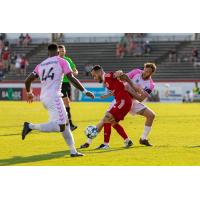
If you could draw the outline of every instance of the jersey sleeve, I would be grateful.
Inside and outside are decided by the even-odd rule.
[[[142,72],[141,71],[140,69],[135,69],[133,70],[128,73],[127,74],[130,79],[134,78],[134,76]]]
[[[34,77],[37,77],[38,79],[39,75],[39,65],[37,65],[33,71],[32,73],[36,76]]]
[[[58,56],[58,61],[62,69],[64,74],[70,74],[72,71],[70,67],[70,66],[69,62],[59,57]]]
[[[73,72],[76,68],[76,65],[75,64],[72,60],[71,58],[67,57],[67,59],[66,59],[69,63],[72,70]]]

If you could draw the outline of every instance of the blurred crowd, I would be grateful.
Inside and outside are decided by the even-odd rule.
[[[151,53],[152,49],[152,48],[148,40],[144,41],[144,39],[146,35],[143,33],[125,33],[123,37],[121,39],[119,43],[117,44],[116,49],[116,56],[120,58],[122,58],[126,55],[137,56],[149,55]]]
[[[7,41],[6,34],[4,33],[0,33],[0,80],[2,80],[5,76],[6,73],[13,73],[17,75],[18,76],[27,74],[26,73],[26,71],[29,65],[28,60],[25,55],[15,54],[17,53],[13,52],[8,40]],[[26,38],[24,38],[23,41],[19,42],[20,45],[24,45],[24,44],[28,45]]]
[[[198,49],[194,47],[191,52],[188,53],[190,54],[183,54],[185,53],[180,54],[180,53],[178,54],[176,49],[174,48],[169,51],[169,62],[192,62],[194,67],[196,67],[200,66],[200,60],[199,53]]]

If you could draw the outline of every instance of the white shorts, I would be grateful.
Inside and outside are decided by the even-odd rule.
[[[135,115],[142,110],[146,109],[148,107],[146,106],[140,102],[136,100],[133,100],[132,102],[132,106],[130,111],[129,112],[130,114],[134,116]],[[110,105],[109,109],[106,111],[108,111],[113,107],[116,102],[114,99]]]
[[[61,97],[55,97],[51,98],[43,98],[41,101],[45,109],[48,111],[49,115],[49,121],[58,123],[59,124],[66,124],[68,120],[67,114],[66,111],[64,104],[64,103]]]

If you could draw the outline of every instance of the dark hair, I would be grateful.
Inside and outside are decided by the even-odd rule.
[[[94,71],[102,70],[102,67],[99,65],[95,65],[91,70],[91,72]]]
[[[55,43],[51,43],[53,44],[48,45],[48,51],[57,51],[58,49],[58,45]]]
[[[65,48],[65,46],[63,45],[59,45],[58,48],[66,49]]]

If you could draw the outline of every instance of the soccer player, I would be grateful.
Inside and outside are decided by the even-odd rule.
[[[71,113],[70,110],[70,106],[71,90],[71,86],[69,80],[66,75],[64,75],[62,83],[62,89],[61,91],[63,95],[62,99],[63,97],[64,104],[66,108],[66,110],[68,114],[68,118],[71,130],[73,131],[73,130],[77,129],[77,126],[73,124],[72,119]],[[60,45],[58,46],[59,50],[59,56],[64,59],[67,60],[70,65],[70,67],[74,76],[76,76],[78,75],[78,71],[75,64],[72,60],[72,59],[67,56],[66,55],[66,50],[64,45]]]
[[[91,70],[91,74],[94,79],[100,83],[104,83],[105,87],[112,92],[112,93],[115,98],[115,103],[113,107],[107,111],[103,119],[98,123],[96,127],[98,132],[100,132],[104,125],[108,123],[112,125],[112,126],[120,135],[124,140],[125,144],[125,147],[129,147],[133,145],[132,141],[131,141],[121,125],[120,126],[119,121],[123,120],[124,118],[130,110],[132,105],[132,98],[129,93],[125,90],[125,87],[122,81],[121,81],[115,77],[115,73],[111,72],[106,74],[101,66],[97,65]],[[125,80],[130,84],[131,88],[139,92],[141,92],[141,90],[132,83],[130,79]],[[81,148],[86,148],[87,143],[86,143],[82,145],[81,144]]]
[[[122,80],[125,79],[130,78],[135,85],[142,88],[145,92],[139,95],[135,94],[132,94],[133,98],[134,96],[133,103],[131,109],[129,113],[133,116],[138,115],[140,115],[146,118],[144,129],[144,130],[139,141],[141,145],[149,146],[153,146],[149,143],[148,138],[148,136],[151,130],[152,125],[155,117],[155,113],[149,108],[141,102],[145,100],[151,93],[154,89],[155,85],[152,79],[152,76],[156,70],[156,65],[153,63],[145,63],[144,66],[144,70],[136,69],[133,70],[126,75],[121,71],[115,72],[115,76],[119,78],[120,76]],[[109,123],[105,124],[104,125],[104,143],[97,148],[101,149],[105,149],[109,148],[109,143],[111,132],[111,126]],[[92,140],[88,139],[89,140],[84,145],[86,149],[90,145]],[[113,94],[108,93],[110,94],[103,95],[102,98],[106,98]],[[114,100],[109,107],[112,108],[115,102]],[[132,92],[128,86],[126,90],[132,93]]]
[[[75,147],[74,139],[72,134],[68,122],[66,125],[67,119],[67,115],[62,98],[61,89],[61,85],[64,73],[75,87],[81,91],[86,95],[94,99],[94,94],[85,89],[79,81],[79,80],[74,77],[67,61],[63,59],[58,56],[58,48],[57,44],[50,44],[48,47],[48,51],[49,57],[35,67],[34,71],[27,77],[25,81],[25,85],[27,93],[27,101],[32,104],[34,95],[31,89],[31,83],[37,78],[39,78],[41,82],[41,90],[40,99],[44,107],[49,113],[49,122],[42,124],[36,124],[24,122],[24,126],[22,132],[22,139],[24,140],[27,134],[34,130],[38,130],[42,132],[61,132],[63,137],[68,145],[70,150],[71,157],[83,156],[83,154],[78,152]]]

